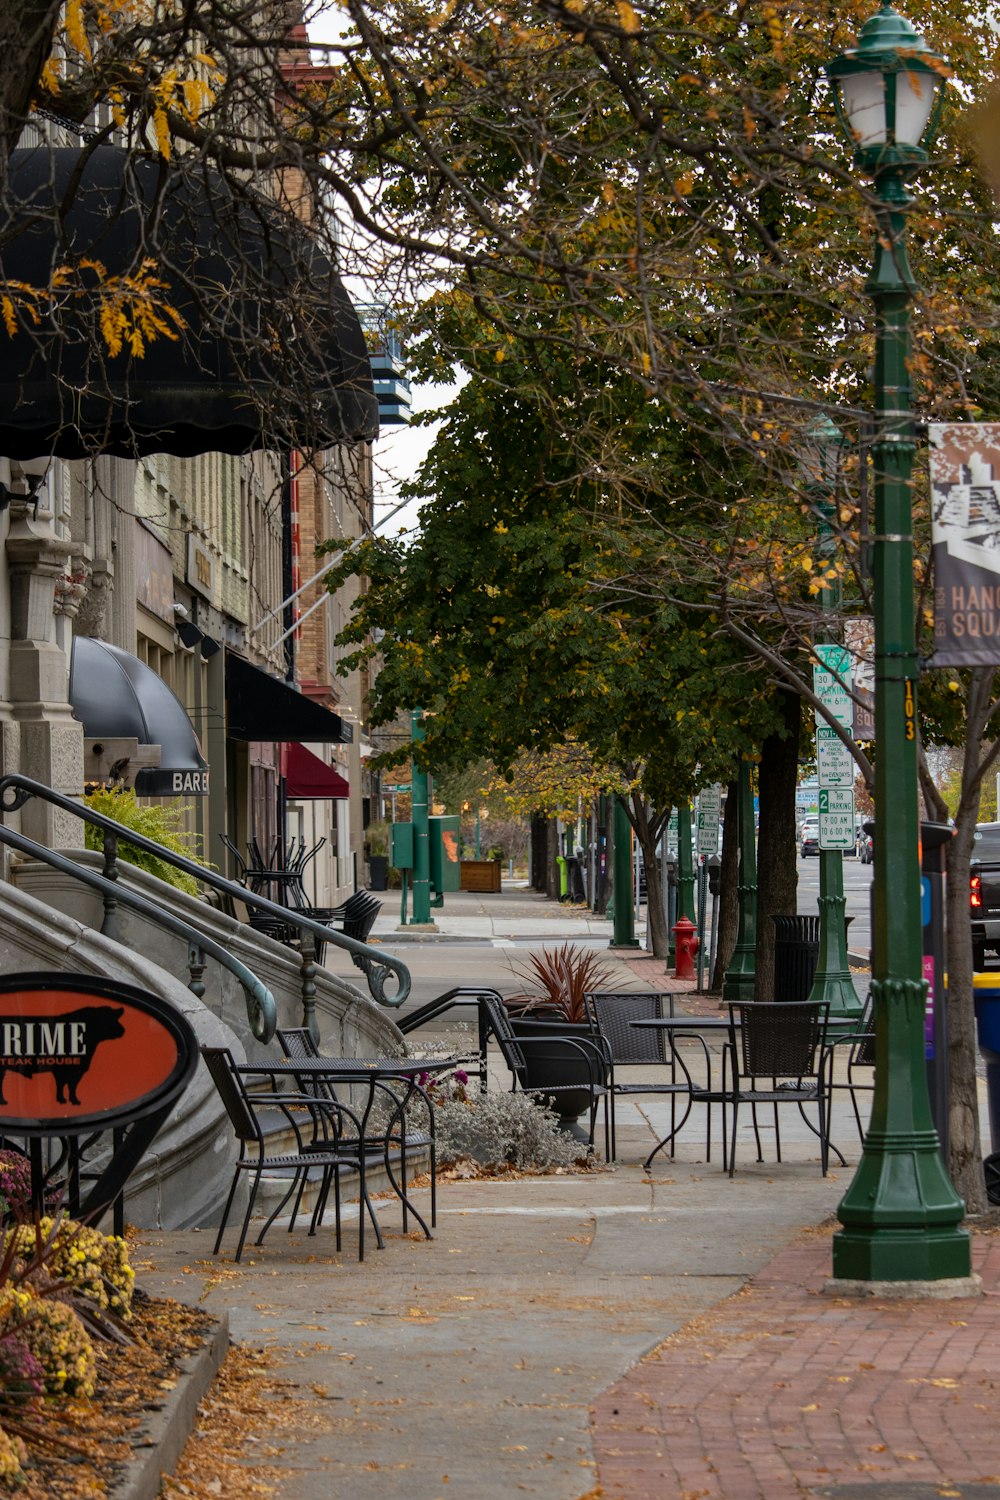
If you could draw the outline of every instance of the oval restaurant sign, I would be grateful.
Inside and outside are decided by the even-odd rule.
[[[36,1135],[74,1134],[84,1129],[120,1127],[169,1105],[191,1079],[198,1057],[195,1034],[184,1016],[158,997],[125,983],[58,972],[28,972],[0,978],[0,1129]]]

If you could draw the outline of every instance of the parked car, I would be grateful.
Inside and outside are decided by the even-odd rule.
[[[1000,956],[1000,823],[977,824],[970,868],[970,916],[972,931],[974,969],[980,971],[987,969],[986,954],[990,952],[994,968]]]
[[[814,855],[818,856],[820,852],[819,843],[818,820],[808,819],[803,822],[800,833],[800,850],[801,856]]]

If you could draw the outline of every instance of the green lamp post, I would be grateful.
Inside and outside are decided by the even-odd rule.
[[[873,588],[875,633],[876,819],[873,916],[873,998],[876,1022],[876,1072],[871,1121],[858,1170],[837,1212],[843,1228],[833,1237],[833,1273],[835,1281],[931,1283],[953,1282],[957,1289],[970,1290],[970,1241],[960,1225],[964,1209],[947,1175],[930,1113],[924,1057],[925,982],[922,977],[921,902],[917,760],[917,661],[914,617],[911,476],[914,441],[910,410],[909,307],[915,287],[906,252],[907,180],[925,161],[940,109],[946,67],[909,23],[887,4],[862,29],[856,46],[827,65],[839,117],[855,150],[855,163],[874,178],[877,228],[874,265],[867,285],[876,313]]]
[[[690,801],[685,800],[677,807],[678,837],[678,855],[677,859],[678,881],[678,893],[677,916],[685,918],[695,925],[697,921],[695,903],[695,877],[692,843],[692,810]]]
[[[827,1004],[832,1016],[858,1016],[861,1004],[851,977],[846,932],[842,850],[820,848],[819,855],[819,951],[813,984],[808,997],[811,1002]],[[823,563],[823,581],[819,596],[821,618],[816,637],[828,641],[839,638],[839,625],[835,618],[841,603],[840,578],[830,578],[830,563],[837,550],[833,523],[842,434],[830,418],[823,416],[811,423],[806,433],[806,451],[803,457],[805,486],[819,521],[817,551]]]
[[[414,858],[412,881],[412,914],[409,925],[431,925],[429,818],[429,780],[427,772],[422,769],[415,756],[411,763],[411,817],[413,826]],[[411,728],[411,739],[414,747],[425,739],[423,724],[423,710],[417,709],[412,711]]]

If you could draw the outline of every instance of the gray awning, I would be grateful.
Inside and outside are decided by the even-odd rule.
[[[365,336],[339,276],[301,223],[244,185],[230,182],[193,156],[178,154],[174,161],[113,146],[56,149],[44,144],[12,153],[1,218],[0,289],[8,282],[15,333],[0,329],[0,454],[16,459],[53,454],[72,460],[103,452],[132,458],[161,451],[187,457],[207,450],[237,454],[260,448],[318,449],[378,435],[378,410]],[[127,276],[156,280],[149,293],[166,308],[168,328],[133,353],[128,336],[113,354],[101,332],[102,284]],[[22,288],[49,288],[57,269],[66,284],[57,306],[43,298],[36,306]]]
[[[137,657],[100,639],[77,636],[73,642],[69,690],[70,703],[88,738],[135,739],[142,745],[160,746],[160,767],[139,770],[131,781],[137,794],[143,796],[208,795],[210,775],[194,729],[182,703],[156,672]]]

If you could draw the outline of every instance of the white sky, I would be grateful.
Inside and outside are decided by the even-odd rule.
[[[399,502],[398,487],[415,474],[433,441],[436,426],[416,428],[404,424],[384,427],[374,449],[375,503],[375,526],[387,537],[416,526],[418,504],[412,503],[380,528],[379,523]],[[349,24],[336,2],[319,6],[308,22],[309,40],[320,42],[337,40]],[[412,390],[412,408],[414,413],[424,412],[441,406],[455,394],[456,387],[419,385],[414,382]],[[349,291],[358,303],[381,301],[376,289],[366,288],[358,277],[347,278]]]

